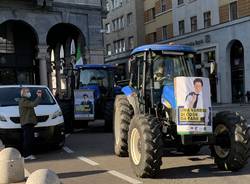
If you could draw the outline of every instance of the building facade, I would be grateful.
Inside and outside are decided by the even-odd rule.
[[[243,0],[172,0],[172,7],[173,37],[159,42],[160,43],[168,43],[172,42],[176,44],[184,44],[193,46],[197,50],[196,67],[198,74],[210,78],[212,101],[215,103],[237,103],[245,100],[245,95],[250,89],[250,81],[249,68],[250,64],[247,58],[249,58],[250,54],[248,50],[250,47],[250,36],[246,32],[250,25],[250,2]],[[211,74],[211,63],[216,62],[216,72]]]
[[[143,6],[142,0],[107,0],[107,4],[106,4],[108,12],[107,17],[103,22],[105,33],[104,32],[105,52],[106,50],[105,57],[105,63],[114,64],[118,65],[118,71],[117,75],[119,80],[125,79],[127,72],[127,65],[129,57],[131,50],[135,47],[143,44],[144,42]]]
[[[172,0],[144,0],[144,16],[145,36],[145,43],[149,44],[152,43],[163,41],[165,41],[173,37],[173,27],[172,6]]]
[[[69,72],[78,55],[82,58],[83,63],[103,63],[103,36],[101,32],[102,26],[102,18],[106,15],[103,8],[104,0],[32,0],[2,0],[0,3],[0,84],[40,84],[47,85],[61,96],[65,95],[69,97],[70,87],[70,76]]]

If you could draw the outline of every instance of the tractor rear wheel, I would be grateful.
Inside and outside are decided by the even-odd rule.
[[[114,101],[110,101],[106,102],[104,109],[104,114],[105,126],[104,124],[105,128],[105,131],[108,132],[112,132],[113,124],[113,115],[114,105]]]
[[[163,147],[160,125],[156,118],[152,117],[153,116],[135,115],[131,121],[129,129],[129,139],[128,143],[129,151],[129,156],[132,167],[135,173],[138,177],[147,178],[155,177],[159,171],[162,163]]]
[[[129,125],[133,115],[133,109],[129,102],[128,101],[126,96],[124,95],[117,95],[115,101],[114,106],[113,123],[114,129],[113,127],[114,135],[114,151],[117,156],[123,157],[128,156],[128,135]]]
[[[229,112],[221,112],[216,115],[214,119],[214,128],[215,144],[210,147],[212,156],[213,156],[217,165],[220,169],[225,170],[236,171],[242,168],[247,164],[247,160],[249,156],[250,142],[250,131],[248,127],[245,119],[237,113]]]

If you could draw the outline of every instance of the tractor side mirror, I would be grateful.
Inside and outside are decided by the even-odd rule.
[[[210,74],[216,74],[217,70],[217,63],[214,61],[210,61]]]

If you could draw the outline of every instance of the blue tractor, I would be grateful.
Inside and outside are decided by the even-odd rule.
[[[167,148],[175,149],[180,152],[190,155],[198,153],[201,147],[208,144],[215,162],[220,169],[227,170],[236,171],[244,167],[247,162],[249,156],[250,138],[250,132],[245,119],[237,113],[225,111],[212,116],[209,78],[197,77],[194,66],[195,51],[192,47],[181,45],[146,45],[137,48],[132,51],[129,63],[129,73],[130,78],[128,86],[122,88],[123,94],[116,96],[114,106],[114,137],[115,135],[114,148],[115,154],[119,156],[125,156],[129,155],[131,165],[135,174],[139,177],[153,177],[159,173],[162,162],[163,150]]]
[[[113,107],[115,95],[117,88],[115,88],[114,77],[114,73],[115,67],[111,65],[102,65],[87,64],[83,65],[76,65],[76,72],[75,79],[76,87],[74,90],[74,109],[75,127],[80,127],[78,126],[84,127],[88,126],[88,122],[92,120],[101,119],[105,119],[105,130],[110,131],[112,130]]]

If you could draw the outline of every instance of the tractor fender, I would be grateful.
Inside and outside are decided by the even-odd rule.
[[[125,94],[131,106],[133,107],[134,115],[139,114],[140,114],[140,109],[138,97],[135,89],[129,86],[124,86],[126,87],[123,87],[121,91]]]

